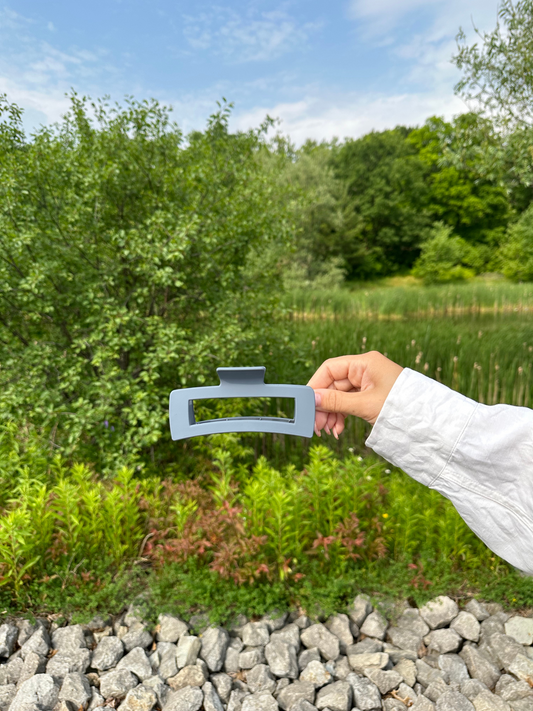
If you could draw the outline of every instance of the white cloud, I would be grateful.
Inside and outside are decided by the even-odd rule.
[[[384,130],[400,125],[414,126],[420,125],[432,115],[444,116],[447,120],[465,111],[465,104],[450,92],[447,96],[437,92],[433,94],[400,94],[388,96],[365,95],[365,94],[335,97],[323,95],[310,95],[298,101],[270,106],[265,105],[243,113],[236,113],[233,120],[234,127],[243,130],[256,126],[268,115],[281,119],[280,131],[291,138],[299,146],[308,138],[317,140],[352,137],[359,137],[373,130]]]
[[[195,16],[188,15],[184,16],[185,23],[184,34],[191,48],[197,50],[209,50],[234,62],[267,61],[305,45],[310,35],[320,27],[319,23],[306,22],[302,24],[283,10],[268,12],[258,12],[251,9],[244,15],[226,7],[213,6],[210,12],[203,12]]]

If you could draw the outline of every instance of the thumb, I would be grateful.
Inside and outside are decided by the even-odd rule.
[[[323,412],[340,413],[347,415],[353,415],[361,417],[366,409],[365,405],[367,398],[366,393],[356,392],[345,392],[334,389],[315,389],[315,397],[316,409]]]

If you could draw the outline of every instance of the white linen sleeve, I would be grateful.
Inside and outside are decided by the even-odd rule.
[[[438,491],[450,500],[466,523],[492,551],[520,570],[533,574],[533,410],[523,407],[480,404],[413,370],[405,368],[389,393],[366,444],[377,453],[421,483]]]

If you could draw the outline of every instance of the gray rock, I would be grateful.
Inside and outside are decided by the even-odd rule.
[[[416,677],[417,671],[415,663],[412,660],[402,659],[394,666],[393,670],[402,676],[403,680],[408,686],[413,687],[416,682]]]
[[[327,708],[333,711],[348,711],[351,709],[353,693],[351,684],[346,681],[337,681],[320,689],[316,695],[315,705],[318,710]]]
[[[438,681],[431,682],[425,690],[424,695],[432,701],[435,702],[445,693],[451,689],[445,682],[441,680],[436,680]]]
[[[495,693],[499,694],[504,700],[509,701],[525,698],[533,698],[533,690],[525,680],[517,680],[512,676],[504,673],[497,682],[495,689]]]
[[[63,679],[69,673],[76,672],[85,673],[91,662],[91,654],[89,650],[85,648],[81,648],[76,650],[72,650],[67,652],[59,652],[48,660],[46,668],[46,673],[58,679]]]
[[[476,679],[469,679],[461,683],[460,688],[461,693],[467,697],[471,702],[482,690],[487,690],[487,686],[480,681]]]
[[[533,660],[522,654],[518,654],[515,658],[511,665],[509,665],[508,671],[519,679],[526,681],[528,683],[533,684]]]
[[[332,681],[332,674],[326,669],[325,665],[318,661],[311,661],[303,671],[300,676],[300,680],[311,683],[313,684],[315,688],[320,688]]]
[[[295,618],[294,622],[300,630],[306,629],[307,627],[311,626],[312,622],[308,616],[302,614]]]
[[[152,646],[153,642],[153,637],[146,627],[138,624],[137,624],[129,628],[128,632],[122,637],[122,642],[126,651],[129,652],[136,647],[140,647],[145,649]]]
[[[467,697],[457,691],[451,690],[441,695],[437,701],[436,706],[436,711],[474,711],[474,707]]]
[[[160,676],[164,679],[174,676],[178,673],[178,669],[176,657],[177,653],[177,646],[170,642],[159,642],[157,646],[157,652],[159,659],[158,669],[157,670]]]
[[[158,704],[161,708],[163,706],[170,691],[170,689],[168,685],[164,683],[160,677],[156,675],[144,681],[143,684],[144,687],[152,689],[156,693]]]
[[[225,660],[223,668],[225,672],[229,674],[234,673],[232,674],[238,673],[240,669],[239,660],[240,652],[233,648],[229,648],[226,652]]]
[[[224,706],[223,708],[222,702],[214,686],[211,682],[207,681],[203,686],[202,689],[204,696],[203,701],[204,711],[224,711]]]
[[[473,704],[476,711],[511,711],[511,708],[508,703],[498,696],[494,695],[489,690],[484,690],[473,700]]]
[[[532,711],[533,707],[530,699],[518,699],[510,702],[510,704],[512,711]]]
[[[299,669],[302,670],[312,661],[316,661],[321,662],[321,657],[317,647],[303,650],[298,657],[298,661]]]
[[[188,627],[186,623],[179,618],[169,614],[160,614],[158,617],[159,628],[155,635],[158,642],[176,643],[180,638],[188,632]]]
[[[264,646],[269,643],[270,633],[267,624],[264,622],[248,622],[242,629],[242,640],[244,645],[253,647]]]
[[[460,649],[463,639],[457,632],[451,629],[436,629],[428,634],[424,639],[424,643],[427,645],[429,653],[433,651],[439,654],[444,654],[457,651]]]
[[[265,646],[265,656],[271,671],[274,676],[295,679],[298,677],[298,667],[296,655],[296,651],[293,645],[281,640],[274,639]]]
[[[300,646],[300,628],[296,624],[292,623],[285,626],[281,629],[272,633],[270,637],[271,641],[278,639],[289,643],[293,645],[298,653]]]
[[[4,685],[17,684],[24,667],[24,662],[21,657],[14,657],[5,664],[0,665],[0,684]]]
[[[43,711],[51,711],[54,707],[57,701],[59,688],[54,679],[48,674],[37,674],[23,683],[20,687],[10,706],[10,711]]]
[[[132,650],[121,659],[117,665],[116,669],[126,669],[134,674],[142,681],[151,677],[152,675],[152,670],[150,662],[143,648],[137,647]]]
[[[410,706],[411,711],[435,711],[435,706],[426,696],[420,695],[411,707]]]
[[[218,694],[223,703],[227,703],[228,702],[232,687],[232,681],[231,677],[227,674],[222,672],[211,675],[211,681],[215,687]],[[249,676],[247,674],[247,679]]]
[[[387,632],[387,637],[393,645],[401,649],[410,650],[416,654],[421,645],[422,639],[418,634],[408,629],[396,627],[390,627]]]
[[[406,705],[401,701],[397,699],[393,698],[387,698],[383,700],[383,707],[384,711],[405,711]]]
[[[486,657],[476,648],[470,645],[466,645],[459,654],[466,663],[470,676],[481,681],[490,689],[494,687],[500,676],[500,671],[498,667]]]
[[[354,654],[367,653],[371,653],[380,652],[384,650],[384,644],[379,640],[367,637],[359,642],[347,648],[347,655]]]
[[[469,678],[468,670],[464,661],[458,654],[445,654],[438,657],[438,668],[445,672],[450,683],[461,683]]]
[[[439,596],[426,603],[420,610],[420,614],[424,621],[428,624],[431,629],[438,629],[449,625],[459,612],[457,604],[453,600],[447,596]]]
[[[394,665],[398,663],[402,660],[409,660],[415,662],[418,658],[417,653],[411,650],[407,650],[398,648],[391,644],[385,643],[383,646],[383,651],[388,654],[391,664]],[[425,650],[422,645],[421,649]]]
[[[278,711],[279,707],[277,702],[273,696],[268,692],[263,691],[244,697],[241,707],[242,711]]]
[[[350,665],[346,656],[342,656],[336,660],[335,665],[334,677],[339,680],[344,680],[348,674],[352,672],[352,669]]]
[[[92,666],[100,671],[104,671],[109,669],[115,667],[122,657],[124,653],[124,647],[122,641],[114,636],[108,636],[102,638],[94,651],[92,661]]]
[[[372,681],[378,688],[383,695],[388,693],[394,689],[396,689],[403,680],[400,674],[391,670],[392,671],[384,671],[380,669],[370,668],[364,669],[364,675]]]
[[[465,607],[466,611],[474,615],[475,618],[480,622],[488,618],[490,615],[485,606],[481,603],[474,599],[471,599]]]
[[[505,633],[523,645],[533,645],[533,618],[528,618],[515,616],[508,619],[505,623]]]
[[[360,594],[355,599],[349,609],[348,614],[351,620],[360,628],[366,618],[372,611],[372,606],[368,596]]]
[[[119,707],[121,711],[151,711],[158,702],[157,696],[154,690],[142,684],[132,689],[128,692],[124,701]]]
[[[270,632],[274,631],[279,630],[284,627],[285,624],[288,617],[287,611],[282,613],[276,610],[265,616],[261,619],[267,626]]]
[[[120,699],[125,697],[128,691],[138,685],[138,679],[132,673],[125,669],[118,670],[114,669],[104,674],[100,678],[100,692],[105,699],[114,698]]]
[[[402,698],[406,706],[410,706],[409,702],[414,703],[418,695],[416,693],[411,686],[406,684],[402,682],[399,686],[397,692],[398,697]]]
[[[17,691],[15,684],[8,684],[6,685],[0,685],[0,709],[3,711],[8,711],[9,707],[16,695]],[[17,633],[18,635],[18,628]]]
[[[20,654],[23,660],[30,651],[41,656],[46,657],[50,649],[51,643],[48,632],[42,627],[39,627],[22,646],[20,650]]]
[[[334,635],[323,625],[319,623],[311,626],[303,631],[300,636],[302,643],[308,648],[316,647],[324,658],[328,660],[335,660],[339,655],[340,647],[338,638]]]
[[[250,669],[259,664],[262,664],[266,662],[265,656],[264,647],[246,647],[239,655],[239,667],[242,669]]]
[[[381,695],[379,689],[370,679],[351,673],[346,677],[345,681],[349,683],[352,689],[355,707],[361,711],[374,711],[381,708]]]
[[[354,643],[354,639],[350,627],[350,620],[348,616],[344,614],[338,614],[329,617],[326,623],[327,629],[339,639],[341,653],[346,654],[346,648]]]
[[[502,614],[498,613],[490,617],[483,621],[480,625],[480,641],[487,641],[493,634],[497,633],[501,634],[505,634],[504,619],[503,621],[501,615]]]
[[[84,675],[78,672],[74,672],[66,675],[64,679],[58,695],[58,699],[72,702],[76,709],[83,707],[84,709],[91,699],[92,695],[90,684]]]
[[[183,668],[176,676],[167,679],[167,683],[172,690],[178,690],[187,686],[193,686],[202,687],[208,678],[208,675],[204,669],[199,665],[192,665]]]
[[[230,696],[227,707],[227,711],[241,711],[242,706],[242,702],[246,696],[250,696],[249,692],[243,690],[237,689],[231,690]]]
[[[418,658],[415,663],[417,670],[417,681],[426,687],[432,682],[439,680],[447,681],[447,676],[445,672],[440,669],[432,667],[426,662]]]
[[[209,627],[203,634],[201,638],[202,645],[200,653],[201,658],[205,661],[210,671],[216,672],[221,670],[224,662],[226,652],[229,642],[229,635],[227,631],[220,627]]]
[[[374,611],[367,616],[360,629],[361,634],[383,640],[388,626],[388,622],[379,611]]]
[[[479,622],[473,614],[462,610],[455,619],[451,623],[450,628],[459,634],[464,639],[476,642],[479,640],[480,632],[480,626]]]
[[[197,687],[186,687],[169,693],[166,701],[163,707],[163,711],[199,711],[203,702],[203,693],[201,689]]]
[[[288,686],[291,682],[292,681],[287,678],[279,678],[276,683],[276,687],[274,692],[273,693],[274,697],[277,698],[277,697],[282,690]]]
[[[379,652],[372,654],[363,654],[349,655],[348,658],[349,663],[353,670],[360,673],[363,673],[364,669],[370,667],[374,667],[384,669],[389,663],[389,656],[387,653]]]
[[[488,646],[490,650],[492,659],[499,664],[502,669],[508,669],[518,654],[523,654],[523,647],[510,636],[499,633],[494,633],[488,640]]]
[[[184,636],[180,638],[177,645],[176,660],[178,669],[195,664],[202,646],[202,641],[197,637],[192,635],[190,636]]]
[[[24,682],[35,675],[45,673],[47,662],[46,658],[30,651],[26,656],[17,684],[18,688]]]
[[[428,634],[430,630],[430,628],[422,618],[418,609],[414,608],[407,608],[398,619],[397,626],[403,629],[407,629],[416,635],[421,638]]]
[[[93,709],[104,706],[105,702],[104,698],[99,692],[97,688],[91,686],[91,698],[87,707],[87,711],[93,711]]]
[[[285,711],[291,711],[296,703],[300,700],[305,700],[312,704],[315,699],[315,687],[311,682],[299,681],[295,681],[283,689],[279,694],[277,698],[278,705]]]
[[[133,602],[129,607],[127,611],[122,620],[122,624],[128,627],[143,625],[144,622],[142,610],[138,603]]]
[[[5,658],[10,657],[14,650],[15,645],[17,641],[19,633],[18,627],[12,624],[6,623],[0,625],[0,656]]]
[[[316,706],[304,699],[300,699],[291,707],[290,711],[317,711]]]
[[[77,624],[58,628],[52,633],[52,646],[62,652],[65,651],[69,651],[87,647],[84,633],[81,625]]]
[[[264,664],[259,664],[250,669],[246,676],[246,681],[252,693],[255,693],[259,691],[267,691],[273,694],[276,687],[276,681],[268,666]]]

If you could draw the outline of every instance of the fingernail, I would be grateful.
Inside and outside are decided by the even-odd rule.
[[[329,436],[331,433],[331,431],[328,425],[326,423],[325,428],[326,432]]]
[[[338,441],[339,437],[337,433],[336,426],[334,426],[333,429],[333,434],[334,436]]]
[[[316,435],[319,437],[321,437],[321,433],[319,429],[318,429],[316,425],[315,426],[314,430]]]
[[[320,407],[322,398],[321,399],[321,394],[315,392],[315,405],[316,407]]]

